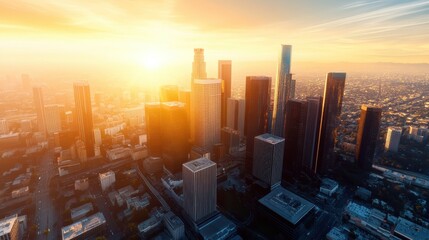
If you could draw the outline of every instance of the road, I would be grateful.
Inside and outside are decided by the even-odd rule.
[[[53,160],[54,156],[52,151],[47,151],[42,157],[40,161],[39,172],[39,176],[38,181],[35,187],[34,197],[36,225],[38,226],[37,231],[37,240],[56,239],[60,236],[60,227],[56,225],[58,218],[54,205],[49,195],[49,182],[50,178],[56,174],[56,170],[52,160]],[[44,233],[46,230],[50,231],[46,234]]]
[[[170,211],[170,207],[160,194],[152,185],[148,180],[142,173],[139,168],[137,164],[135,164],[135,168],[140,177],[142,178],[145,183],[148,187],[149,189],[158,200],[166,211]]]

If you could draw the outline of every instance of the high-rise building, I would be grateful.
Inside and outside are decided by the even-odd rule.
[[[290,99],[294,99],[295,97],[296,81],[297,80],[293,79],[291,80],[290,95]]]
[[[178,101],[179,99],[179,91],[178,86],[174,85],[165,85],[160,87],[160,102],[169,102]]]
[[[380,107],[369,106],[367,105],[361,105],[361,113],[359,122],[359,126],[357,135],[356,150],[356,159],[359,167],[368,170],[372,168],[372,164],[379,132],[382,110]]]
[[[33,99],[37,116],[38,130],[40,132],[46,133],[46,124],[45,113],[44,104],[42,87],[38,86],[37,87],[33,87]]]
[[[206,64],[204,60],[204,49],[200,48],[195,48],[194,51],[194,59],[192,67],[192,81],[196,79],[203,79],[207,78],[206,68]]]
[[[319,131],[318,154],[316,164],[316,171],[319,173],[324,173],[331,168],[332,168],[335,160],[334,151],[337,133],[337,128],[340,122],[340,118],[346,77],[346,73],[331,73],[333,72],[327,74],[327,78],[325,84],[324,94],[322,108],[321,123]]]
[[[85,147],[87,152],[87,157],[93,157],[95,154],[94,149],[94,145],[93,122],[91,101],[90,88],[88,83],[74,83],[74,89],[75,109],[76,113],[78,130],[80,139],[85,143]]]
[[[194,222],[197,222],[209,216],[216,211],[217,183],[217,167],[215,163],[206,158],[201,158],[185,163],[182,168],[183,184],[183,205],[184,209]]]
[[[397,152],[401,138],[402,134],[402,128],[398,127],[389,127],[387,133],[385,145],[385,150],[388,151]]]
[[[270,102],[271,84],[271,77],[261,76],[247,76],[246,79],[245,102],[246,100],[245,109],[245,124],[244,128],[246,139],[246,159],[245,166],[248,173],[252,173],[253,157],[254,137],[268,132],[268,126],[271,124],[268,120]]]
[[[231,96],[231,60],[219,60],[218,63],[218,79],[221,79],[222,83],[222,97],[221,112],[221,127],[225,127],[227,123],[227,101]]]
[[[161,131],[162,133],[161,114],[161,106],[159,102],[145,103],[145,111],[147,139],[147,145],[150,156],[155,157],[161,157],[162,151],[162,138]]]
[[[3,134],[5,134],[9,132],[8,123],[6,119],[0,119],[0,135]]]
[[[162,153],[162,157],[164,160],[164,165],[170,172],[174,173],[181,172],[182,164],[186,162],[188,158],[188,154],[190,150],[189,141],[189,128],[187,120],[185,105],[180,102],[165,102],[161,104],[161,121]]]
[[[51,104],[49,105],[45,105],[45,117],[47,132],[50,134],[61,131],[61,123],[60,106],[56,104]]]
[[[200,147],[202,147],[211,151],[214,144],[220,143],[220,139],[221,125],[220,121],[221,109],[221,80],[217,79],[196,79],[194,82],[194,89],[192,93],[193,111],[195,114],[194,118],[195,128],[194,144]]]
[[[284,124],[285,108],[287,101],[290,97],[291,80],[292,77],[290,73],[291,63],[291,57],[292,45],[281,45],[281,51],[279,57],[277,76],[276,78],[274,94],[274,102],[271,131],[274,135],[283,137],[284,131]]]
[[[244,134],[244,128],[245,108],[245,100],[243,99],[239,99],[229,98],[227,101],[227,119],[226,126],[232,129],[239,131],[241,138]]]
[[[286,105],[285,116],[286,114],[285,123],[284,133],[285,141],[285,146],[283,164],[283,177],[290,176],[302,170],[303,158],[304,143],[305,137],[305,132],[307,113],[307,102],[305,101],[294,99],[289,99]]]
[[[282,177],[283,159],[285,143],[285,139],[271,134],[265,133],[254,138],[254,144],[253,167],[253,176],[260,180],[270,188],[272,189],[280,184]]]
[[[304,144],[302,162],[303,169],[308,173],[315,173],[315,167],[317,156],[317,148],[319,136],[319,130],[323,100],[322,97],[311,97],[307,99],[307,115],[306,119]]]
[[[228,127],[224,127],[221,131],[221,141],[223,144],[225,148],[226,152],[230,153],[231,154],[235,153],[239,151],[240,143],[240,133],[237,131],[233,129]]]

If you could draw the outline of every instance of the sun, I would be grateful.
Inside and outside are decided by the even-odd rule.
[[[141,55],[140,62],[142,65],[144,67],[149,70],[151,70],[158,69],[162,64],[162,57],[154,52],[145,52]]]

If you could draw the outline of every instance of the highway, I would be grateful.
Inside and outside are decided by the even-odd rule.
[[[54,157],[52,151],[47,151],[42,157],[40,161],[39,172],[39,176],[38,181],[36,185],[34,195],[35,211],[36,225],[38,226],[37,231],[37,240],[56,239],[60,236],[60,227],[54,225],[57,223],[58,217],[52,201],[49,195],[49,181],[52,176],[55,175],[56,171],[55,167],[52,162]],[[46,233],[45,231],[50,231]]]
[[[138,174],[143,180],[148,187],[149,189],[158,200],[166,211],[170,211],[170,207],[167,203],[162,197],[160,194],[152,185],[148,180],[142,173],[139,168],[137,164],[134,164],[135,168]]]

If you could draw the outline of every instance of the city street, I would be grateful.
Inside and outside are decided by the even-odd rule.
[[[35,208],[35,216],[37,228],[37,239],[44,240],[48,239],[51,240],[57,239],[60,235],[60,226],[56,226],[58,218],[54,205],[49,195],[49,181],[51,177],[55,175],[56,170],[52,162],[54,152],[50,151],[45,153],[42,157],[40,161],[38,181],[35,188],[34,198]]]

